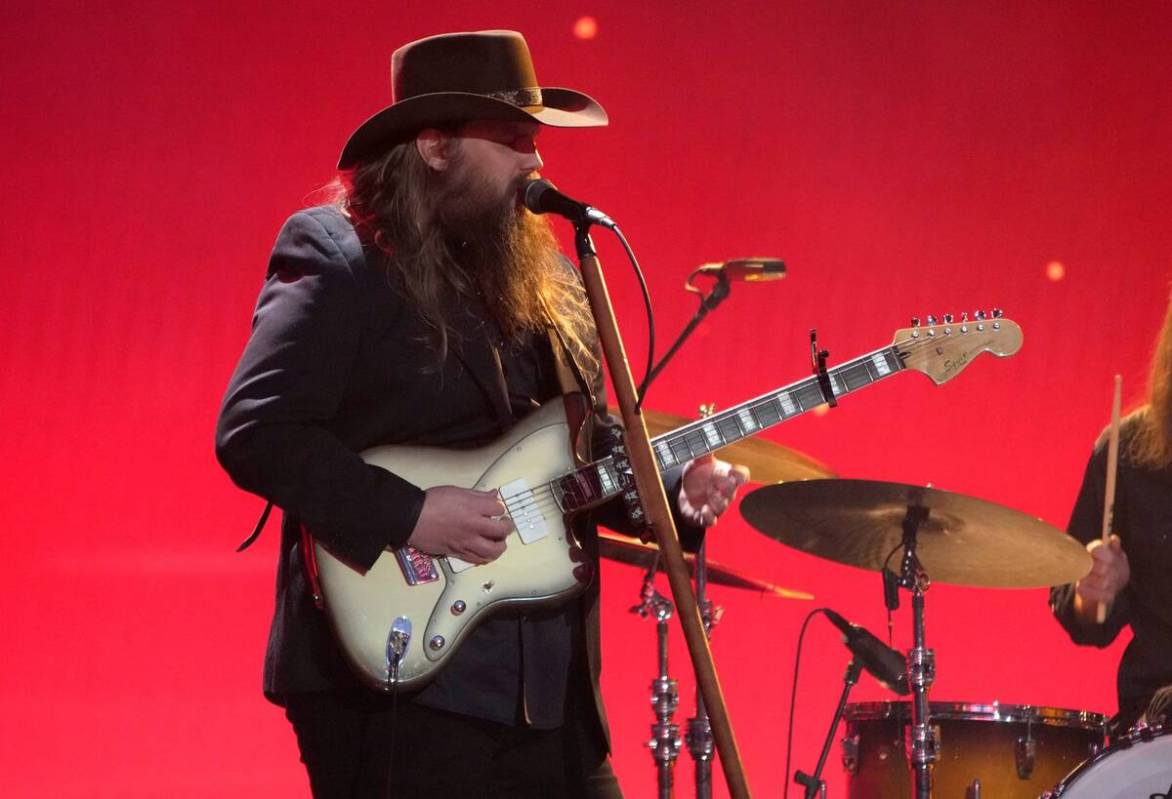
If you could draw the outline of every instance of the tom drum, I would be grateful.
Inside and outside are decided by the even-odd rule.
[[[931,714],[939,745],[939,757],[933,770],[934,795],[949,799],[981,796],[999,799],[1034,799],[1053,787],[1083,761],[1099,752],[1104,744],[1104,717],[1095,713],[1036,706],[930,702]],[[848,773],[848,799],[884,799],[911,794],[912,782],[909,761],[910,701],[848,704],[845,714],[846,734],[842,742],[844,767]]]

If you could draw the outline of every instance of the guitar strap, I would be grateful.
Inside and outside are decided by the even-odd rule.
[[[554,325],[546,329],[553,355],[555,371],[559,386],[563,394],[578,393],[584,393],[591,399],[591,407],[594,408],[594,397],[589,385],[584,379],[577,364],[569,354],[568,350],[564,343],[559,329]]]

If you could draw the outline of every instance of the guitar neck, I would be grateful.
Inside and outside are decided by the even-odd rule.
[[[812,376],[654,438],[650,442],[661,473],[694,458],[720,449],[813,409],[826,402],[817,377]],[[827,371],[834,397],[838,398],[879,381],[905,368],[894,346],[889,346],[851,360]]]
[[[692,459],[720,449],[813,409],[826,402],[817,377],[812,376],[654,438],[650,442],[661,474]],[[556,480],[550,485],[564,510],[577,511],[600,503],[621,493],[626,482],[613,457],[607,457]],[[906,369],[904,363],[892,344],[827,370],[829,382],[836,399]]]

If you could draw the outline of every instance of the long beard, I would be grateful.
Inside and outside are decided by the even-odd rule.
[[[562,269],[557,260],[557,242],[548,220],[519,207],[513,194],[501,199],[489,183],[470,171],[451,180],[435,219],[442,230],[452,257],[478,292],[505,337],[511,340],[549,324],[547,308]]]

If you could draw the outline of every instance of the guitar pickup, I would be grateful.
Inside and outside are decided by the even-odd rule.
[[[509,517],[523,544],[532,544],[549,535],[550,531],[538,499],[530,489],[527,480],[518,479],[500,487],[499,492],[509,512]]]
[[[393,550],[408,586],[432,582],[439,580],[439,574],[433,558],[409,545]]]

